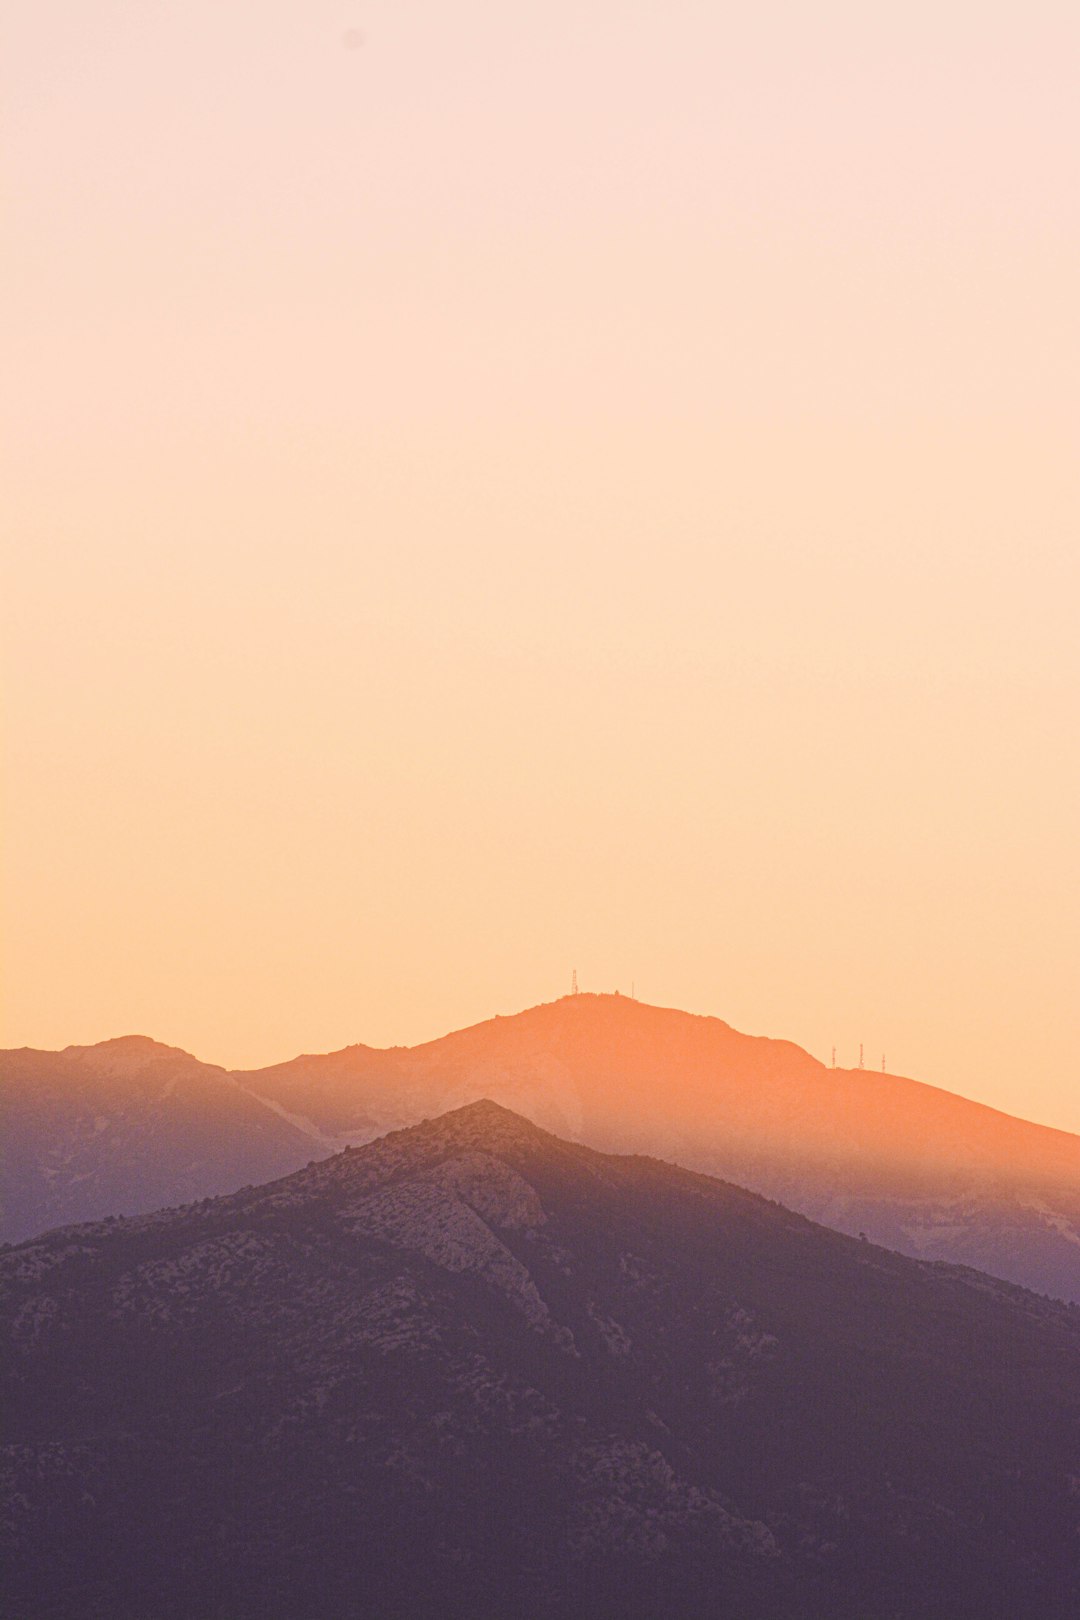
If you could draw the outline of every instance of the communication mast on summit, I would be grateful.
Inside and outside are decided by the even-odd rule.
[[[579,993],[578,978],[576,967],[572,974],[572,983],[571,994],[576,997]]]
[[[863,1043],[860,1043],[859,1052],[859,1070],[864,1069],[865,1065],[864,1060],[864,1050]]]

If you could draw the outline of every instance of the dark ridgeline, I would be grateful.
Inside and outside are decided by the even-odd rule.
[[[1080,1313],[978,1274],[920,1263],[837,1234],[740,1190],[650,1159],[606,1157],[548,1135],[493,1103],[477,1103],[259,1188],[168,1214],[57,1231],[3,1256],[6,1596],[8,1620],[506,1620],[700,1620],[1075,1620],[1080,1611]]]

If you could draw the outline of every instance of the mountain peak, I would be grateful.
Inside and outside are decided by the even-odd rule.
[[[130,1034],[111,1038],[89,1045],[79,1045],[69,1046],[66,1050],[74,1052],[94,1052],[137,1055],[142,1054],[175,1055],[190,1056],[182,1049],[173,1047],[142,1034]]]
[[[223,1076],[224,1071],[213,1065],[205,1065],[184,1049],[166,1044],[141,1034],[131,1034],[105,1040],[94,1044],[68,1046],[61,1055],[80,1070],[113,1075],[119,1077],[166,1072],[197,1071]]]
[[[440,1117],[443,1122],[454,1120],[487,1119],[491,1121],[504,1120],[513,1120],[525,1127],[534,1129],[521,1115],[488,1097],[484,1097],[449,1111]]]
[[[457,1148],[466,1147],[494,1152],[511,1147],[534,1146],[554,1139],[545,1131],[520,1114],[487,1097],[465,1104],[435,1118],[393,1134],[398,1140],[405,1136],[441,1139]]]

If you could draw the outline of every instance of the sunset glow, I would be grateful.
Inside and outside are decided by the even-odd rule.
[[[1076,5],[567,5],[345,2],[10,4],[0,25],[4,262],[5,797],[2,1045],[57,1047],[138,1031],[235,1068],[348,1045],[413,1043],[563,994],[575,966],[584,985],[708,1013],[854,1067],[858,1056],[1044,1123],[1080,1130],[1076,1068],[1080,890],[1078,703],[1080,247]]]

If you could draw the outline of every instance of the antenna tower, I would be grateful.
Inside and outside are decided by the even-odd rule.
[[[572,974],[572,985],[571,994],[576,997],[579,993],[578,978],[576,967]]]
[[[860,1043],[859,1054],[859,1066],[860,1070],[865,1067],[864,1060],[864,1052],[863,1043]]]
[[[884,1074],[886,1071],[886,1066],[885,1055],[883,1052],[881,1063],[881,1069]]]
[[[832,1050],[831,1066],[834,1070],[836,1067],[837,1050],[835,1045],[833,1045]]]

